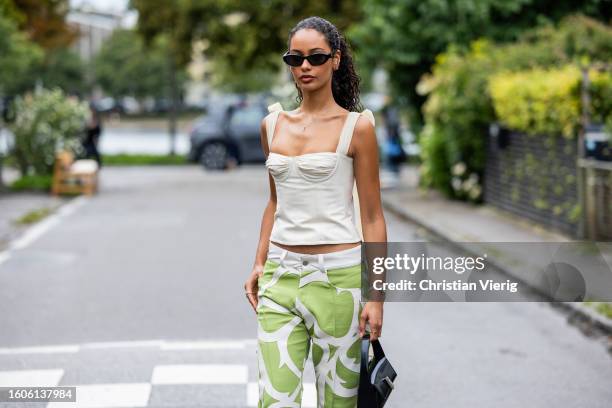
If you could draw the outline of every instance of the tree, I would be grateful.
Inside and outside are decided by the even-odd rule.
[[[34,66],[30,77],[39,79],[46,88],[53,88],[58,87],[69,93],[76,94],[82,94],[87,90],[85,78],[85,65],[78,53],[66,48],[60,48],[47,52],[45,63]]]
[[[191,42],[180,24],[182,19],[182,12],[185,6],[185,2],[173,2],[169,3],[162,0],[131,0],[130,5],[139,11],[138,30],[142,35],[146,47],[151,47],[157,38],[164,37],[166,44],[166,60],[167,66],[165,78],[168,84],[168,95],[170,100],[169,123],[170,144],[171,148],[170,155],[175,155],[175,146],[177,122],[177,111],[179,88],[177,71],[188,63],[191,54],[186,51],[191,48]]]
[[[167,82],[168,70],[166,54],[167,43],[163,37],[157,38],[149,49],[145,48],[142,38],[133,30],[116,30],[105,43],[93,62],[95,81],[108,93],[116,98],[129,95],[138,98],[152,97],[157,98],[163,98],[167,93]],[[184,83],[186,74],[182,70],[179,74],[179,86]]]
[[[280,55],[286,48],[287,38],[290,28],[302,18],[313,15],[319,15],[329,19],[342,30],[359,17],[359,9],[357,1],[322,0],[305,2],[300,0],[271,0],[264,3],[244,0],[199,0],[168,2],[161,0],[132,0],[129,4],[139,12],[138,30],[147,42],[159,35],[167,36],[170,46],[169,59],[171,84],[173,67],[183,67],[190,61],[193,41],[202,40],[206,45],[203,52],[206,58],[212,62],[215,69],[212,74],[212,83],[222,84],[224,89],[243,90],[261,90],[270,87],[270,81],[265,81],[261,78],[269,78],[282,67]]]
[[[371,66],[381,66],[388,71],[393,96],[406,106],[411,107],[411,119],[416,126],[423,123],[421,107],[425,99],[414,90],[422,74],[429,72],[437,54],[442,53],[451,42],[467,49],[470,42],[480,37],[485,37],[500,42],[508,42],[516,40],[522,32],[539,25],[558,21],[566,15],[579,11],[608,23],[612,15],[612,2],[604,0],[459,0],[450,1],[428,0],[362,0],[364,11],[368,17],[363,24],[355,25],[350,32],[361,52],[365,62]]]
[[[46,50],[51,50],[67,47],[77,38],[78,34],[75,29],[69,26],[66,22],[66,16],[69,10],[69,1],[65,0],[12,0],[19,13],[24,17],[20,19],[19,28],[27,33],[29,39],[38,44]]]
[[[170,6],[164,1],[132,0],[131,4],[139,11],[139,31],[146,37],[150,37],[170,28],[174,31],[180,63],[189,62],[192,50],[191,45],[193,40],[202,40],[207,44],[203,54],[221,69],[212,72],[216,82],[225,83],[243,79],[251,70],[258,72],[268,71],[276,74],[281,67],[280,54],[286,50],[289,30],[301,19],[315,14],[331,21],[342,31],[363,18],[358,1],[319,0],[306,2],[298,0],[270,0],[266,2],[256,2],[245,0],[198,0],[175,2]],[[260,89],[265,89],[269,84],[262,83]]]
[[[19,32],[14,22],[0,15],[0,96],[5,95],[15,95],[30,87],[31,83],[31,79],[29,73],[33,66],[42,60],[43,52],[38,46],[30,42],[23,33]]]

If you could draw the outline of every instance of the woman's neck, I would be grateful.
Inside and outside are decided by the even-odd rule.
[[[324,113],[328,113],[334,110],[335,106],[337,105],[329,88],[327,87],[323,87],[319,90],[311,92],[303,92],[303,99],[298,112],[310,115],[319,115]]]

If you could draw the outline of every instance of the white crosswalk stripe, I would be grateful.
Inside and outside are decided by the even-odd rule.
[[[199,405],[221,408],[225,406],[257,407],[258,401],[256,340],[181,341],[149,340],[107,342],[4,348],[0,348],[0,367],[7,369],[0,372],[0,387],[69,386],[76,386],[76,402],[48,402],[46,408],[147,407],[175,407]],[[309,408],[316,407],[316,395],[315,384],[307,381],[313,373],[305,373],[302,407]],[[7,405],[0,402],[0,408],[10,407]],[[57,366],[53,368],[53,361],[57,361]]]
[[[248,368],[244,365],[216,364],[196,365],[191,364],[189,365],[184,364],[182,365],[168,365],[156,366],[153,371],[151,382],[153,384],[246,384],[248,381]]]
[[[64,369],[39,369],[35,370],[24,370],[0,371],[0,387],[36,387],[57,386],[64,373]]]
[[[203,341],[181,342],[177,341],[171,342],[167,342],[163,341],[161,345],[161,350],[203,350],[226,349],[245,349],[247,345],[247,341]]]
[[[52,402],[47,404],[47,408],[103,408],[126,407],[147,407],[152,385],[148,383],[127,383],[125,384],[107,384],[81,385],[77,386],[76,395],[77,402],[72,403],[66,402]]]

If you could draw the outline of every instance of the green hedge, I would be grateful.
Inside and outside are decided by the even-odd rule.
[[[489,92],[492,97],[494,109],[500,122],[510,128],[529,134],[541,134],[562,135],[568,138],[573,138],[577,136],[581,121],[581,105],[580,101],[581,73],[580,68],[572,64],[557,69],[539,68],[513,73],[498,73],[489,78]],[[589,71],[590,93],[593,101],[591,109],[596,121],[605,122],[612,111],[612,75],[592,69]]]
[[[25,175],[27,176],[22,176],[14,181],[8,186],[11,191],[34,191],[49,192],[51,188],[52,182],[52,175]]]
[[[585,61],[609,61],[612,54],[612,28],[583,16],[570,16],[562,21],[558,27],[551,26],[528,32],[516,43],[496,44],[484,39],[474,41],[467,50],[451,44],[445,53],[438,55],[431,74],[423,76],[417,87],[417,93],[428,96],[423,108],[425,124],[419,138],[422,154],[421,175],[420,182],[422,186],[436,188],[451,197],[478,202],[482,200],[480,182],[483,177],[485,162],[485,144],[490,123],[502,121],[520,130],[531,129],[534,123],[542,130],[570,135],[575,132],[575,124],[579,118],[579,98],[570,69],[555,71],[559,67],[577,66]],[[593,97],[591,109],[594,119],[605,121],[612,102],[609,78],[593,73],[594,81],[591,87]],[[550,110],[544,109],[545,99],[556,105]],[[544,72],[549,72],[553,77],[545,79]],[[520,85],[522,91],[513,94]],[[512,83],[516,87],[510,91]]]
[[[103,165],[172,165],[187,164],[188,162],[185,156],[181,155],[176,155],[172,156],[168,155],[133,154],[116,154],[114,155],[104,155],[102,158]]]

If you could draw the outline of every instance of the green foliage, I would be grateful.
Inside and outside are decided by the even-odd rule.
[[[34,89],[37,80],[46,88],[59,87],[68,92],[83,92],[85,88],[84,78],[85,72],[85,67],[78,54],[66,48],[51,48],[46,51],[38,45],[28,40],[28,34],[18,30],[17,21],[26,24],[26,16],[15,9],[10,20],[6,18],[0,12],[0,94],[15,95]],[[0,4],[0,9],[8,6]]]
[[[612,319],[612,302],[602,302],[588,301],[584,301],[586,302],[582,302],[587,306],[590,307],[602,315],[610,319]]]
[[[571,139],[576,136],[579,128],[581,119],[580,94],[581,74],[579,68],[573,65],[568,65],[561,68],[536,68],[515,73],[499,73],[491,76],[489,80],[489,89],[497,116],[500,122],[508,127],[530,134],[560,134]],[[612,111],[612,74],[590,70],[589,75],[592,85],[590,91],[595,102],[591,107],[594,118],[606,118]]]
[[[103,160],[104,165],[173,165],[188,164],[188,163],[185,157],[181,155],[156,155],[134,154],[116,154],[114,155],[104,155]]]
[[[22,191],[34,191],[49,192],[51,188],[52,182],[52,175],[35,175],[25,175],[13,181],[9,186],[10,190],[15,192]]]
[[[419,170],[420,180],[421,185],[435,188],[443,192],[448,196],[452,196],[452,192],[450,182],[450,173],[446,170],[450,167],[445,148],[445,142],[446,138],[442,131],[435,123],[425,125],[420,137],[421,155],[422,163]]]
[[[540,134],[561,133],[567,137],[573,137],[576,132],[580,117],[579,95],[580,73],[577,67],[568,66],[561,69],[551,69],[535,68],[528,71],[513,73],[500,73],[491,76],[489,80],[489,90],[492,97],[494,107],[499,121],[507,127],[533,134]]]
[[[423,185],[439,189],[452,196],[467,198],[478,202],[481,198],[481,188],[478,181],[482,179],[485,161],[484,151],[486,130],[493,116],[489,100],[482,91],[487,75],[494,63],[487,58],[493,45],[483,40],[472,43],[471,53],[466,54],[456,47],[450,47],[448,52],[439,56],[432,75],[425,75],[418,88],[419,93],[430,95],[423,108],[427,124],[419,138],[421,144],[423,164],[422,169],[428,176],[422,179]],[[465,170],[451,178],[451,166],[462,162]],[[433,136],[426,131],[429,125],[435,130],[434,135],[439,139],[435,142],[426,140]]]
[[[12,95],[21,92],[31,86],[30,70],[32,66],[42,61],[43,53],[41,49],[36,45],[28,41],[25,34],[18,31],[16,24],[12,21],[6,18],[0,12],[0,94]]]
[[[30,94],[16,98],[14,106],[15,121],[9,125],[15,136],[15,145],[10,154],[15,158],[22,175],[29,175],[31,170],[35,175],[46,175],[52,173],[56,150],[63,148],[78,152],[81,146],[81,138],[88,112],[87,104],[68,97],[59,89],[44,90],[33,95]]]
[[[513,44],[496,44],[484,39],[472,42],[468,50],[452,45],[442,54],[438,55],[431,74],[424,75],[416,88],[419,94],[428,97],[422,108],[426,123],[436,129],[436,134],[443,139],[436,142],[421,141],[424,161],[423,169],[429,175],[422,180],[424,185],[452,192],[454,197],[475,200],[476,194],[465,194],[465,177],[482,180],[485,162],[484,149],[488,126],[500,116],[507,121],[509,115],[514,119],[510,123],[522,130],[533,129],[534,121],[539,121],[539,131],[554,132],[556,128],[570,134],[576,121],[579,100],[572,74],[562,71],[555,77],[548,78],[544,73],[553,72],[561,64],[578,63],[587,59],[591,61],[605,61],[610,58],[608,52],[612,38],[612,29],[582,16],[571,16],[559,23],[559,28],[543,27],[522,35],[521,40]],[[610,112],[608,77],[594,73],[592,89],[594,94],[593,112]],[[461,178],[452,180],[452,167],[462,162],[467,167]],[[489,83],[497,84],[494,93],[495,101],[502,97],[506,105],[494,104]],[[431,158],[441,153],[445,156],[444,160]],[[429,137],[424,130],[420,137]],[[478,186],[471,182],[470,187]]]
[[[357,0],[334,2],[315,0],[305,2],[301,0],[270,0],[263,2],[244,0],[201,0],[170,2],[159,0],[132,0],[131,4],[139,13],[138,30],[149,42],[159,35],[167,35],[173,47],[177,64],[182,67],[189,61],[192,54],[192,44],[197,41],[201,41],[203,45],[202,52],[209,61],[214,61],[211,79],[216,84],[223,84],[223,88],[238,91],[262,90],[269,89],[270,83],[263,80],[282,69],[286,69],[281,60],[282,53],[286,50],[289,31],[300,19],[314,15],[328,19],[343,31],[352,23],[360,19],[361,11]]]
[[[161,37],[155,40],[149,48],[145,47],[141,38],[134,30],[116,30],[103,46],[94,60],[94,65],[96,82],[107,92],[116,97],[129,95],[137,98],[152,97],[160,98],[166,96],[168,92],[168,41]],[[178,76],[179,84],[186,80],[186,73],[182,70]]]
[[[422,75],[429,72],[438,54],[445,51],[448,45],[454,43],[466,49],[473,40],[484,38],[503,43],[515,41],[524,32],[546,23],[553,23],[572,13],[581,12],[607,23],[612,17],[608,2],[600,0],[569,1],[513,0],[476,0],[454,1],[426,0],[362,0],[362,7],[367,19],[353,26],[349,34],[365,63],[371,67],[382,66],[388,71],[393,96],[399,101],[403,101],[413,112],[413,127],[416,132],[421,121],[421,107],[424,102],[424,97],[415,90]],[[588,43],[576,35],[568,38],[566,53],[573,53],[580,48],[588,48]],[[570,49],[571,38],[575,38],[579,48]],[[589,37],[589,28],[585,28],[581,33]],[[594,44],[599,50],[601,44]]]
[[[64,92],[71,93],[83,93],[86,91],[85,76],[85,64],[77,53],[69,49],[63,48],[48,51],[43,64],[35,64],[30,75],[32,79],[39,79],[45,88],[51,88],[60,87]]]

